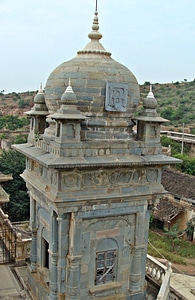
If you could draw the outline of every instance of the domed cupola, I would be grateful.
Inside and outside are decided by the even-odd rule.
[[[168,121],[168,120],[161,117],[160,116],[156,111],[157,107],[157,100],[156,100],[152,91],[152,86],[151,84],[150,89],[150,90],[146,98],[144,99],[143,104],[143,108],[144,108],[143,112],[139,114],[139,116],[135,118],[137,121],[137,139],[144,142],[145,144],[142,150],[142,154],[146,155],[147,154],[157,154],[161,153],[160,132],[160,125],[163,123]]]
[[[37,94],[35,95],[34,100],[34,104],[45,104],[45,100],[44,91],[42,88],[42,82],[40,85],[40,88]]]
[[[144,109],[152,109],[156,110],[157,106],[157,100],[156,100],[152,91],[152,85],[150,85],[150,90],[146,98],[144,99],[143,104]]]
[[[41,134],[43,134],[44,131],[47,126],[46,119],[46,117],[49,113],[46,106],[45,101],[44,91],[42,88],[42,83],[38,92],[35,96],[34,99],[34,105],[31,109],[30,111],[25,112],[25,113],[30,120],[30,131],[28,137],[28,141],[29,143],[33,143],[34,138],[35,140],[39,139]]]
[[[134,124],[130,121],[133,117],[135,109],[139,102],[140,93],[138,83],[135,77],[130,70],[123,65],[111,58],[111,53],[106,51],[100,41],[102,35],[99,31],[98,11],[95,11],[92,27],[92,31],[88,35],[90,39],[89,43],[80,51],[78,51],[77,56],[70,60],[59,65],[49,76],[45,88],[45,98],[46,104],[50,113],[56,112],[61,106],[62,95],[67,85],[68,79],[71,78],[71,84],[78,101],[77,108],[88,117],[88,134],[83,138],[127,138],[130,136],[131,128]],[[105,126],[115,133],[114,135],[107,134]],[[95,123],[101,124],[105,129],[97,127]],[[90,130],[97,133],[90,136]],[[125,134],[119,135],[122,130]],[[90,129],[91,123],[95,124]]]

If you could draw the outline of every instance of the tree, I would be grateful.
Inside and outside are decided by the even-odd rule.
[[[175,247],[180,241],[180,237],[181,237],[183,233],[179,228],[179,227],[178,223],[175,224],[168,230],[169,229],[165,229],[165,235],[167,235],[170,240],[172,244],[172,249],[173,253],[175,251]]]
[[[177,164],[176,167],[178,170],[184,173],[188,173],[187,174],[195,176],[195,159],[193,156],[192,158],[184,154],[183,155],[178,153],[179,154],[175,154],[174,157],[183,160],[183,163],[181,164]]]
[[[162,135],[161,138],[161,142],[162,146],[167,147],[170,145],[171,147],[171,153],[172,155],[176,155],[181,153],[181,143],[178,142],[173,140],[165,135]],[[184,144],[184,153],[187,154],[188,154],[190,150],[190,146],[186,144]],[[183,159],[182,157],[181,159]]]
[[[193,217],[186,223],[186,227],[187,226],[185,231],[186,231],[187,236],[188,240],[193,241],[193,237],[195,225],[195,216],[191,216]]]
[[[13,180],[1,184],[5,190],[10,196],[10,200],[5,208],[5,212],[8,214],[11,221],[23,221],[29,219],[30,207],[29,198],[24,180],[19,175],[24,171],[25,167],[25,157],[24,155],[13,150],[3,151],[0,157],[0,171],[4,174],[12,174]]]

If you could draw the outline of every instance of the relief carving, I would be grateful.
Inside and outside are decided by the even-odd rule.
[[[106,88],[106,92],[105,109],[108,111],[112,111],[125,112],[127,108],[127,100],[128,88],[128,84],[126,83],[109,83],[108,81]]]
[[[158,178],[158,170],[156,169],[150,169],[146,170],[146,178],[149,183],[156,183]]]
[[[89,172],[91,173],[87,173],[83,174],[82,179],[82,186],[86,187],[90,187],[100,185],[101,183],[101,176],[99,172],[93,172],[95,173]]]
[[[131,171],[127,172],[123,171],[125,172],[120,172],[116,171],[114,172],[109,176],[108,177],[111,184],[122,183],[129,183],[131,181],[132,175],[133,172]]]
[[[119,170],[116,170],[112,172],[107,171],[109,170],[103,172],[102,170],[85,173],[79,172],[81,173],[65,173],[64,176],[64,184],[65,188],[73,189],[82,187],[83,188],[88,188],[92,189],[94,187],[104,187],[115,186],[123,184],[125,185],[130,183],[135,184],[133,183],[138,183],[142,181],[143,177],[145,177],[145,170],[137,170],[139,171],[133,170],[130,171],[123,169]],[[151,176],[148,171],[148,178]],[[54,180],[54,178],[51,179]]]
[[[65,176],[64,177],[64,184],[66,188],[73,188],[78,187],[79,183],[79,176],[77,174],[73,173],[69,174]]]

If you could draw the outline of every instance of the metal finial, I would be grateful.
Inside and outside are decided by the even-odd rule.
[[[71,78],[69,78],[68,86],[71,86]]]
[[[95,12],[97,12],[97,6],[98,0],[96,0],[96,3]]]
[[[42,93],[43,91],[42,87],[42,83],[41,81],[40,86],[39,92]]]

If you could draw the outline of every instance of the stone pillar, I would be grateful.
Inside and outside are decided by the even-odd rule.
[[[31,251],[30,255],[31,267],[31,272],[36,272],[37,256],[37,234],[36,217],[36,202],[31,196],[30,198],[30,202],[31,218],[30,223],[32,230],[32,236]]]
[[[63,218],[63,216],[59,216],[57,217],[58,225],[58,296],[60,300],[64,300],[65,298],[65,289],[66,267],[66,262],[65,258],[67,255],[67,251],[65,256],[65,254],[64,244],[67,244],[67,250],[68,248],[68,242],[67,235],[63,227],[65,224],[66,222],[66,226],[68,230],[69,218],[68,220]]]
[[[37,229],[33,228],[35,229],[32,229],[32,236],[31,251],[30,255],[31,267],[31,272],[36,272],[37,255]]]
[[[79,300],[80,298],[80,264],[81,256],[68,256],[69,266],[68,270],[67,291],[67,299],[72,300]]]
[[[144,228],[145,222],[144,213],[138,213],[136,217],[136,221],[135,238],[135,244],[132,248],[132,257],[130,275],[130,289],[131,293],[135,293],[141,290],[141,285],[142,265],[142,258],[143,250],[145,246],[144,237]]]
[[[130,289],[132,293],[139,291],[140,291],[141,287],[140,288],[141,274],[142,269],[141,266],[142,248],[136,247],[133,250],[132,266],[130,276]]]
[[[50,254],[50,286],[49,300],[57,300],[57,293],[58,289],[57,280],[57,270],[58,254],[56,253],[54,253],[50,251],[49,250]]]
[[[58,268],[57,270],[58,262],[58,227],[57,218],[55,214],[55,212],[52,218],[51,235],[51,237],[50,242],[51,240],[50,247],[49,251],[50,257],[50,263],[49,267],[50,273],[50,283],[49,288],[50,286],[49,300],[57,300],[58,284]]]

